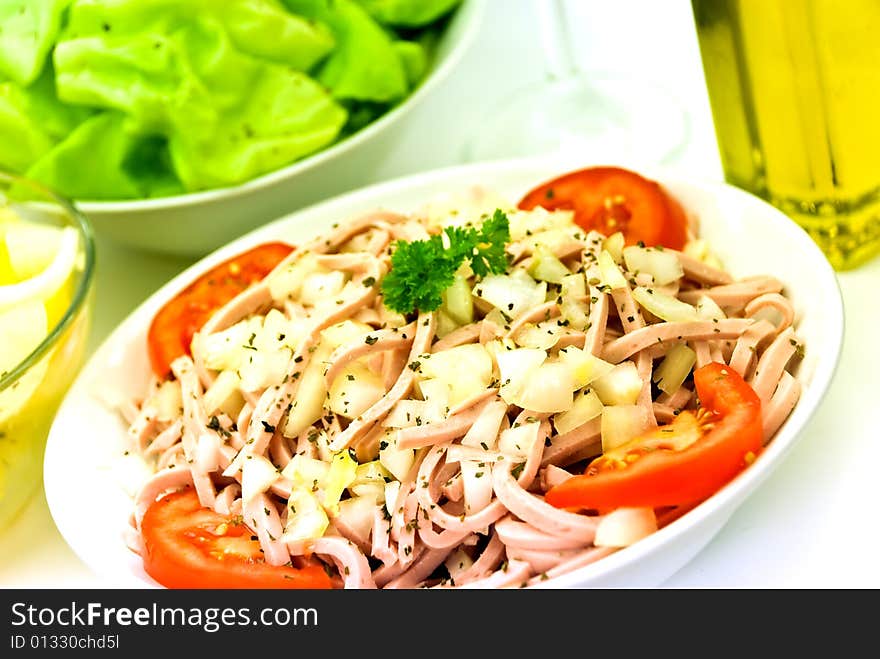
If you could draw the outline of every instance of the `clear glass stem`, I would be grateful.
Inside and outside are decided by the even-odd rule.
[[[561,80],[575,76],[578,72],[566,19],[565,0],[533,0],[533,4],[538,20],[540,39],[545,58],[545,65],[547,76],[553,80]]]

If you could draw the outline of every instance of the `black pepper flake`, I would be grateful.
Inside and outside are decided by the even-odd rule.
[[[373,345],[378,341],[378,337],[372,336],[366,336],[365,339],[365,343],[368,345]]]
[[[376,282],[376,278],[372,276],[369,276],[362,280],[363,287],[370,288],[374,286]]]
[[[263,427],[265,431],[265,432],[274,434],[276,430],[276,427],[270,424],[265,421],[261,421]]]

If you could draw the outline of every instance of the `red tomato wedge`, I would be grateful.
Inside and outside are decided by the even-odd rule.
[[[201,276],[164,305],[155,316],[149,329],[147,338],[149,357],[155,375],[165,378],[170,372],[170,364],[179,356],[190,354],[190,345],[193,337],[214,312],[254,283],[260,281],[281,261],[292,252],[293,247],[284,243],[275,242],[260,245],[220,264]]]
[[[266,563],[253,533],[240,519],[222,515],[201,506],[195,490],[187,489],[166,496],[152,504],[146,511],[141,525],[144,542],[143,568],[155,580],[170,589],[326,589],[331,587],[331,580],[323,568],[316,563],[303,567],[273,566]]]
[[[702,407],[695,412],[683,411],[671,424],[658,427],[593,460],[582,475],[574,476],[546,492],[546,501],[559,508],[609,510],[621,507],[660,507],[693,504],[711,496],[753,461],[763,446],[760,398],[740,375],[724,364],[710,363],[694,371],[694,382]]]
[[[574,222],[585,230],[596,230],[607,236],[618,231],[623,233],[627,245],[642,243],[647,246],[660,245],[674,249],[683,249],[687,239],[687,220],[681,205],[658,183],[629,170],[617,167],[592,167],[571,172],[544,183],[530,191],[520,200],[518,207],[527,211],[539,206],[549,210],[574,210]]]

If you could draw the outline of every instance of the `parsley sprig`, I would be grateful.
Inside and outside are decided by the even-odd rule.
[[[385,305],[396,312],[407,314],[417,310],[424,312],[433,311],[441,306],[443,292],[453,283],[456,271],[466,259],[470,261],[471,268],[477,277],[481,278],[491,273],[499,274],[505,272],[508,266],[508,258],[505,247],[510,238],[508,217],[500,209],[496,209],[492,217],[487,218],[480,227],[446,227],[442,234],[433,235],[429,239],[409,242],[396,241],[391,259],[391,268],[381,285]]]

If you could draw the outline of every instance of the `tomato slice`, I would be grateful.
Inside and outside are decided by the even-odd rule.
[[[546,500],[556,507],[607,510],[623,507],[660,507],[692,504],[708,498],[752,462],[760,451],[763,443],[760,399],[740,375],[724,364],[710,363],[694,371],[694,380],[701,407],[697,412],[684,411],[670,424],[656,428],[595,459],[582,475],[575,476],[546,492]]]
[[[660,245],[674,249],[683,249],[687,239],[687,220],[681,205],[658,183],[624,168],[606,166],[587,168],[568,173],[540,185],[529,192],[520,200],[518,207],[528,211],[540,205],[548,210],[574,210],[574,222],[587,231],[595,229],[607,236],[618,231],[622,231],[627,245],[642,243],[647,246]]]
[[[208,589],[325,589],[331,587],[330,577],[319,564],[313,563],[304,567],[274,566],[265,563],[259,544],[252,531],[241,519],[219,514],[210,509],[201,507],[197,494],[191,488],[167,495],[150,506],[143,517],[141,529],[144,541],[143,560],[145,571],[159,583],[169,588]]]
[[[282,260],[292,252],[293,247],[284,243],[274,242],[260,245],[220,264],[200,277],[170,300],[161,308],[152,321],[147,337],[149,357],[153,371],[159,377],[167,377],[170,372],[170,364],[179,356],[190,354],[190,346],[193,336],[204,324],[214,312],[254,283],[260,281]]]

